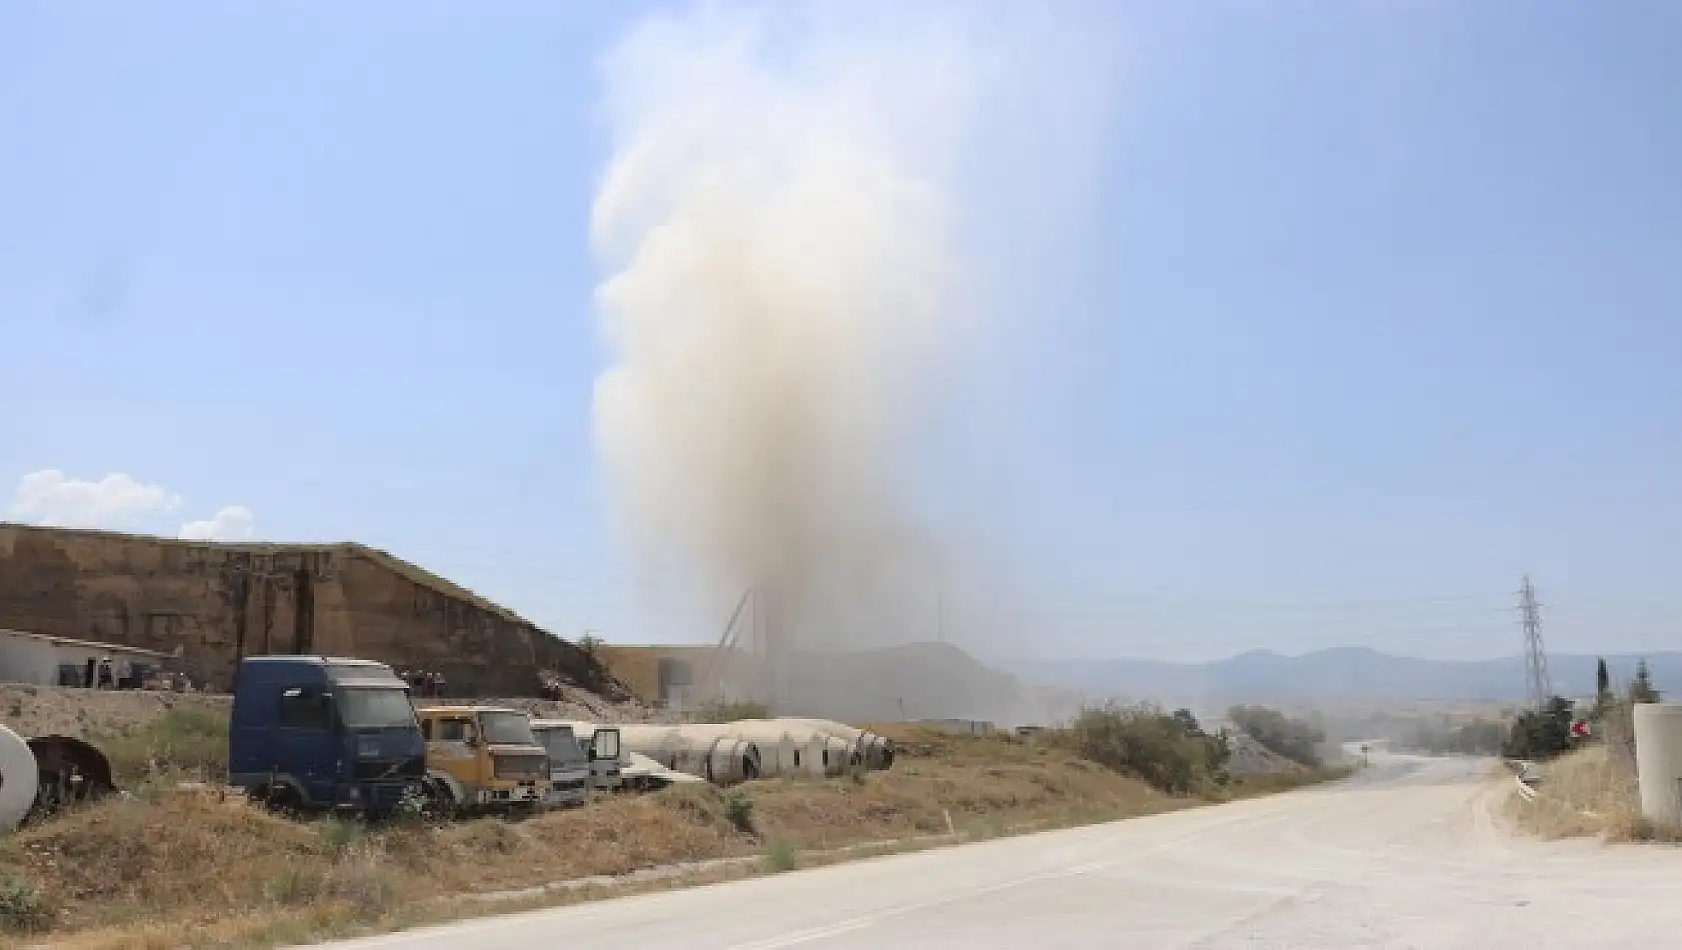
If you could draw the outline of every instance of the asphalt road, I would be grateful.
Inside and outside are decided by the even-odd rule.
[[[1330,786],[1222,806],[689,889],[326,945],[338,948],[522,950],[551,946],[614,950],[759,950],[1070,948],[1287,948],[1291,950],[1559,948],[1682,946],[1682,850],[1647,846],[1606,846],[1590,841],[1547,843],[1512,836],[1494,816],[1512,783],[1490,778],[1490,762],[1385,756],[1356,778]]]

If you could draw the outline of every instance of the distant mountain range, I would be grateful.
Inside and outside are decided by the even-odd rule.
[[[1134,659],[1042,661],[1017,661],[1007,667],[1025,680],[1078,690],[1091,699],[1112,696],[1210,708],[1235,703],[1362,701],[1511,701],[1525,698],[1525,662],[1519,655],[1479,661],[1431,660],[1391,655],[1363,647],[1341,647],[1291,657],[1266,650],[1252,651],[1227,659],[1203,663],[1180,663]],[[1658,652],[1642,655],[1607,655],[1606,659],[1615,685],[1627,681],[1644,655],[1654,682],[1664,695],[1682,697],[1682,652]],[[1547,658],[1556,693],[1574,697],[1594,694],[1596,656],[1555,654]]]

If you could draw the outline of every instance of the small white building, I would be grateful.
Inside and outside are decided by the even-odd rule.
[[[114,677],[122,670],[131,670],[136,681],[161,670],[165,661],[173,658],[170,654],[122,645],[72,639],[28,632],[0,629],[0,683],[21,683],[48,686],[84,686],[89,660],[97,662],[108,657],[112,661]]]

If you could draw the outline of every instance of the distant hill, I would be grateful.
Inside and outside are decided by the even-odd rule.
[[[1340,647],[1290,657],[1262,649],[1221,660],[1194,664],[1132,659],[1045,661],[1024,661],[1011,664],[1012,671],[1027,680],[1078,690],[1092,699],[1109,696],[1215,708],[1232,703],[1268,703],[1380,700],[1449,701],[1522,701],[1525,689],[1524,660],[1517,656],[1478,661],[1446,661],[1397,656],[1362,647]],[[1594,692],[1596,657],[1585,655],[1549,655],[1549,666],[1556,692],[1570,696],[1590,695]],[[1682,696],[1682,651],[1645,654],[1656,686],[1667,695]],[[1608,655],[1606,659],[1615,684],[1629,679],[1640,655]]]
[[[993,721],[1002,726],[1023,723],[1046,723],[1074,713],[1077,699],[1066,691],[1034,687],[1019,677],[991,668],[956,646],[946,643],[923,642],[854,651],[805,651],[795,654],[785,712],[826,716],[851,721],[894,721],[903,718],[969,718]]]

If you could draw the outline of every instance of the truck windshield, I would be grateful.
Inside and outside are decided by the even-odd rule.
[[[342,688],[337,691],[337,705],[340,718],[345,727],[352,729],[411,727],[416,724],[415,713],[406,692],[399,688]]]
[[[575,765],[585,761],[585,757],[570,727],[547,727],[534,730],[539,740],[539,744],[543,745],[552,761],[564,765]]]
[[[480,727],[484,741],[488,744],[523,745],[537,745],[528,715],[515,713],[481,713],[480,718]]]

